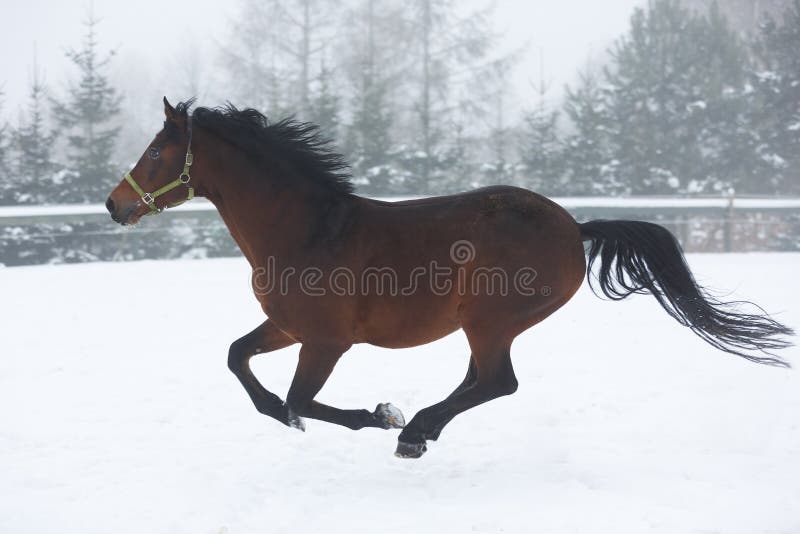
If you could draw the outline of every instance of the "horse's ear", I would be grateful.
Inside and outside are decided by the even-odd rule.
[[[164,109],[165,115],[167,119],[171,121],[176,122],[178,118],[178,114],[173,106],[167,100],[166,96],[163,97]]]

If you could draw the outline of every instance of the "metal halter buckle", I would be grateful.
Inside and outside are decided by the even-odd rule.
[[[149,205],[155,202],[154,198],[152,197],[150,193],[146,193],[141,197],[143,201],[144,202]]]

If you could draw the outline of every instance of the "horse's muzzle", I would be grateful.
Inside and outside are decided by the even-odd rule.
[[[110,195],[106,202],[106,207],[110,214],[113,221],[123,225],[130,224],[130,220],[135,212],[137,207],[136,203],[131,204],[124,210],[121,211]]]

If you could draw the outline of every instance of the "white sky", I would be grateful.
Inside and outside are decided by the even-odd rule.
[[[146,109],[158,109],[160,94],[167,94],[174,102],[189,96],[180,92],[188,86],[185,63],[191,56],[201,70],[218,68],[218,60],[214,52],[227,35],[227,20],[235,16],[239,5],[238,1],[204,0],[94,0],[94,12],[102,21],[99,27],[99,39],[104,49],[113,48],[118,52],[114,62],[114,79],[126,95],[127,104],[135,103]],[[523,95],[530,92],[528,82],[538,83],[540,49],[544,60],[545,77],[556,96],[589,60],[600,60],[611,42],[626,30],[631,10],[642,0],[496,0],[497,28],[504,34],[509,48],[527,45],[526,52],[512,82],[512,93]],[[81,24],[89,5],[89,0],[0,0],[0,86],[5,94],[4,115],[13,121],[25,99],[35,45],[39,63],[52,92],[59,94],[63,88],[62,80],[69,66],[63,50],[80,44],[84,32]],[[157,94],[141,95],[141,87],[157,87]],[[202,90],[199,95],[202,104],[215,105],[222,103],[204,100]],[[145,84],[141,78],[162,76],[162,80],[149,79]],[[138,101],[143,98],[155,100],[147,105]]]

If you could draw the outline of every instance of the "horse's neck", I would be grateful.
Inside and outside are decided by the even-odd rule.
[[[283,257],[292,252],[295,243],[301,241],[308,225],[304,220],[311,217],[302,217],[308,210],[302,197],[285,191],[274,197],[270,195],[267,187],[261,187],[240,176],[230,182],[248,182],[252,187],[242,186],[231,188],[210,199],[215,205],[234,239],[253,268],[262,266],[268,257]]]
[[[210,172],[203,173],[203,193],[216,207],[234,239],[253,268],[263,267],[269,257],[291,260],[293,255],[301,250],[319,214],[315,212],[312,192],[304,190],[301,183],[296,187],[272,187],[263,175],[264,171],[258,168],[240,154],[216,154],[203,168]]]
[[[223,221],[226,225],[232,237],[253,269],[256,265],[255,261],[258,256],[258,252],[252,249],[249,244],[249,240],[246,239],[246,233],[243,233],[238,223],[235,210],[228,211],[228,210],[220,198],[217,202],[212,201],[215,205]]]

